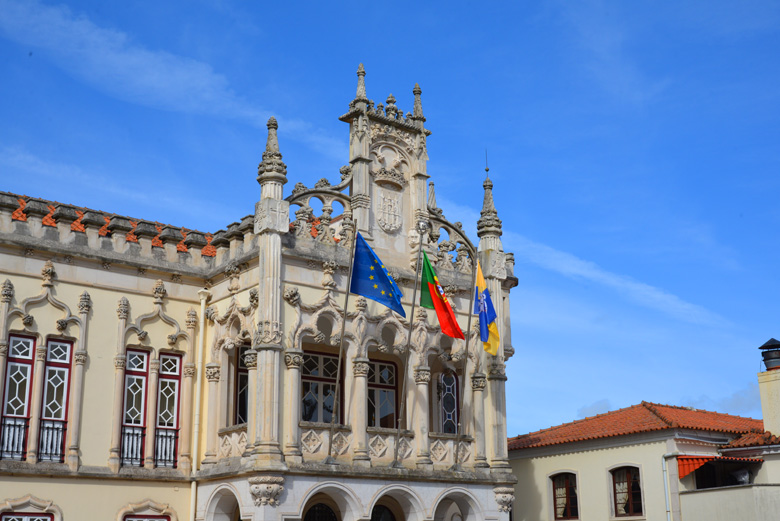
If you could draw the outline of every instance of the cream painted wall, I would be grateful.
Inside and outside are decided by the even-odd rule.
[[[161,504],[169,504],[181,521],[186,520],[189,510],[189,494],[190,488],[187,483],[176,484],[165,482],[143,482],[136,480],[108,479],[82,479],[44,480],[32,477],[4,476],[0,479],[0,504],[7,499],[13,500],[30,494],[42,500],[51,501],[62,510],[64,520],[88,520],[115,521],[121,509],[131,504],[150,499]]]
[[[645,519],[649,521],[663,521],[667,520],[664,492],[664,482],[662,468],[662,457],[667,451],[666,441],[659,441],[633,445],[527,458],[522,457],[524,451],[510,451],[510,464],[518,482],[515,488],[520,492],[514,506],[513,521],[550,521],[554,519],[551,476],[560,472],[576,473],[579,504],[579,519],[587,521],[601,521],[615,518],[613,513],[610,469],[626,465],[639,467],[643,498],[644,516],[637,518],[620,517],[616,519]]]
[[[687,521],[776,521],[780,513],[780,485],[748,485],[733,487],[695,491],[682,493],[680,497],[683,519]]]

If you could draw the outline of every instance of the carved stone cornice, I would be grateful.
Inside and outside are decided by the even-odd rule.
[[[250,490],[255,506],[262,506],[266,505],[275,506],[279,504],[279,497],[284,489],[283,485],[284,481],[284,476],[257,476],[249,478]]]

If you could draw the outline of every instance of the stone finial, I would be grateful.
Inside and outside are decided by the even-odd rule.
[[[278,125],[277,120],[272,115],[267,122],[268,134],[266,148],[262,156],[262,160],[258,167],[258,182],[262,184],[265,180],[273,180],[286,182],[286,166],[282,159],[282,155],[279,148],[277,133]]]
[[[153,290],[153,295],[156,302],[160,303],[167,293],[167,291],[163,282],[160,278],[155,283]]]
[[[0,298],[2,302],[6,303],[11,301],[14,295],[14,287],[10,280],[6,279],[2,285],[2,289],[0,293]]]
[[[117,312],[118,318],[123,320],[128,318],[129,308],[129,302],[126,297],[122,297],[118,303]]]
[[[418,83],[415,83],[415,86],[413,90],[414,97],[414,101],[412,119],[419,120],[423,122],[426,121],[425,117],[423,116],[423,112],[421,100],[421,89]]]
[[[368,102],[365,85],[365,77],[366,73],[364,68],[363,63],[360,63],[357,71],[358,81],[357,90],[356,94],[355,101],[359,101]]]
[[[487,176],[482,186],[485,191],[484,196],[483,205],[477,225],[477,235],[481,238],[489,235],[502,236],[502,223],[497,214],[492,193],[493,183]]]
[[[80,296],[78,305],[80,313],[88,313],[91,309],[92,305],[91,298],[87,291],[84,291]]]
[[[386,100],[387,105],[385,109],[386,116],[391,118],[395,118],[398,111],[396,104],[395,106],[396,99],[391,92]]]
[[[42,285],[45,286],[52,286],[52,279],[56,276],[54,266],[51,260],[47,260],[44,265],[41,271],[42,277],[43,278]]]
[[[189,329],[194,329],[197,323],[197,314],[195,310],[191,307],[187,310],[186,319],[186,327]]]

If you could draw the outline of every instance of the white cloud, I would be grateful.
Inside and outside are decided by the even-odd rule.
[[[593,416],[604,413],[609,411],[613,408],[609,399],[601,399],[589,405],[579,408],[577,412],[577,418],[580,419]]]
[[[725,319],[701,306],[686,301],[662,289],[635,280],[630,277],[610,272],[603,269],[593,262],[582,259],[574,255],[534,241],[512,231],[507,231],[505,225],[502,240],[505,250],[514,253],[516,261],[528,263],[573,279],[587,280],[616,291],[625,298],[639,305],[662,312],[676,319],[696,324],[707,325],[722,325],[726,323]],[[478,219],[479,213],[473,208],[453,203],[437,195],[438,204],[449,219],[472,223]]]
[[[233,119],[262,128],[271,114],[268,110],[244,99],[232,89],[227,78],[217,72],[207,63],[159,50],[151,50],[133,41],[132,37],[116,29],[100,27],[85,16],[75,14],[66,6],[46,6],[33,1],[0,0],[0,32],[7,38],[21,44],[44,50],[58,66],[102,92],[127,102],[164,110]],[[322,153],[332,155],[344,148],[343,141],[331,137],[304,121],[277,116],[280,122],[280,132],[287,133]]]
[[[682,399],[682,403],[691,407],[725,413],[749,416],[754,415],[760,415],[761,411],[761,404],[759,388],[757,382],[751,382],[748,386],[741,389],[738,389],[729,395],[716,398],[712,398],[706,395],[701,395],[697,398],[687,397]]]

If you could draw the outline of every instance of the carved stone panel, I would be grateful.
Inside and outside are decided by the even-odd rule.
[[[382,230],[388,233],[393,233],[397,231],[401,228],[403,222],[402,213],[402,194],[388,190],[382,189],[377,189],[376,207],[375,209],[377,218],[377,222]]]
[[[255,209],[254,232],[257,234],[269,231],[280,233],[285,233],[289,231],[289,201],[266,198],[257,202]]]

